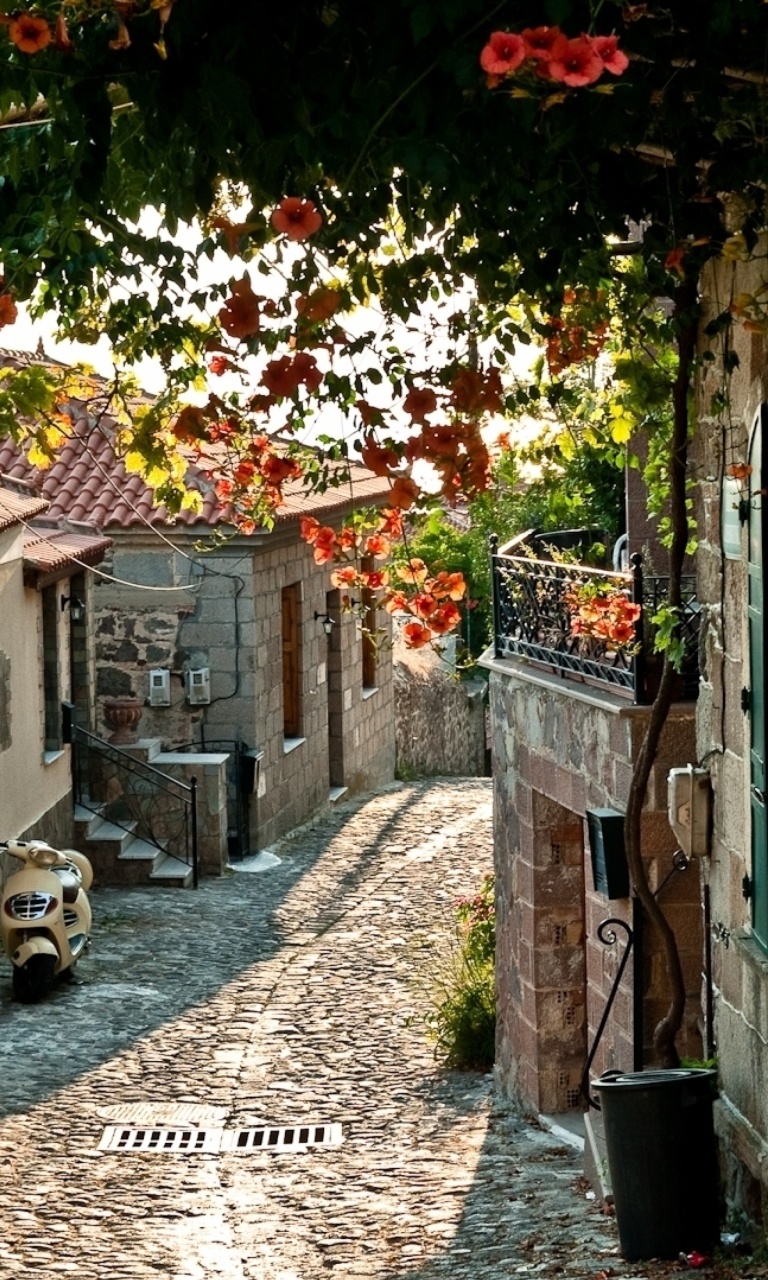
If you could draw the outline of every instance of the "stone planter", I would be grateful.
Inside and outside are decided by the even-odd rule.
[[[122,696],[105,699],[103,705],[104,717],[113,733],[107,740],[111,745],[122,746],[135,744],[138,740],[137,727],[143,713],[143,704],[141,700],[133,696]]]

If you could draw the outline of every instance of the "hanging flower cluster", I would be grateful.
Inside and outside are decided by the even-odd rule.
[[[609,324],[604,305],[605,301],[601,291],[567,289],[564,293],[562,307],[559,314],[549,316],[545,323],[545,347],[547,363],[552,374],[560,373],[569,366],[597,358],[604,346],[609,332]]]
[[[453,631],[462,618],[457,603],[466,596],[466,583],[461,573],[440,572],[432,577],[423,560],[412,558],[389,569],[373,567],[373,562],[387,559],[391,553],[393,541],[402,536],[402,515],[398,509],[384,509],[369,525],[362,519],[337,531],[330,526],[322,526],[313,516],[302,517],[300,528],[302,538],[312,546],[316,564],[334,564],[330,577],[331,584],[342,592],[342,606],[349,609],[354,607],[350,592],[358,591],[391,614],[409,614],[411,619],[403,627],[403,636],[407,648],[420,648]]]
[[[618,39],[615,35],[597,36],[581,35],[575,38],[568,38],[557,25],[523,29],[520,33],[496,31],[492,34],[480,53],[480,63],[487,76],[488,87],[494,88],[511,77],[521,77],[530,83],[561,84],[569,88],[581,88],[594,84],[607,72],[614,76],[621,76],[629,64],[628,56],[618,48]]]
[[[595,640],[604,644],[609,652],[621,651],[631,655],[637,646],[636,624],[641,614],[641,606],[631,601],[625,592],[601,584],[587,583],[580,586],[574,586],[564,594],[564,601],[570,613],[571,635],[586,640]]]

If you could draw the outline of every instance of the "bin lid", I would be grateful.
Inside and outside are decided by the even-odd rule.
[[[659,1069],[637,1072],[621,1073],[616,1071],[608,1072],[593,1082],[593,1087],[598,1090],[605,1089],[634,1089],[663,1088],[676,1083],[683,1084],[687,1081],[703,1077],[713,1077],[716,1073],[710,1068],[674,1068],[672,1069]]]

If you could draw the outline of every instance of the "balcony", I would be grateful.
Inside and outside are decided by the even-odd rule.
[[[662,575],[643,575],[640,555],[633,556],[631,570],[616,572],[553,558],[549,543],[568,543],[558,535],[538,535],[529,530],[501,548],[494,537],[491,547],[494,617],[494,650],[496,659],[522,659],[567,680],[610,691],[636,704],[649,704],[655,695],[661,664],[659,655],[653,652],[654,616],[667,598],[668,578]],[[696,699],[698,688],[698,637],[700,608],[695,593],[695,575],[683,577],[682,633],[685,651],[675,696],[680,700]]]

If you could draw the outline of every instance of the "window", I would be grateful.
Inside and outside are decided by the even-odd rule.
[[[297,583],[284,588],[282,592],[282,657],[284,734],[285,738],[299,738],[302,732],[301,705],[301,676],[299,614],[299,588]]]
[[[362,686],[365,691],[376,687],[376,638],[377,622],[375,600],[373,592],[367,587],[363,587],[361,595],[362,611],[362,630],[361,639],[362,661]],[[374,567],[373,560],[368,557],[362,559],[361,568],[362,572],[367,573],[372,572]]]
[[[61,720],[61,690],[59,664],[58,628],[59,609],[57,588],[52,586],[43,589],[41,594],[42,604],[43,691],[44,705],[44,749],[46,753],[60,751],[62,747]]]
[[[765,696],[767,662],[765,628],[765,572],[764,555],[766,528],[766,506],[762,496],[768,484],[768,453],[764,438],[768,421],[768,406],[763,404],[754,421],[749,456],[751,468],[748,521],[749,543],[748,568],[748,619],[750,674],[750,782],[752,893],[753,931],[757,940],[768,950],[768,827],[766,808],[766,729]]]

